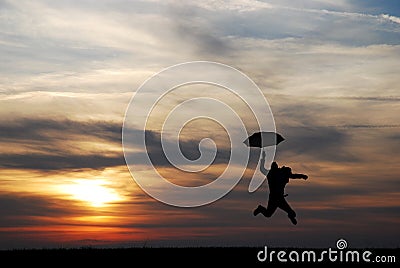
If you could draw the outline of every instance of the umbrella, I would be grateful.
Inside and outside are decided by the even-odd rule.
[[[257,132],[255,133],[254,133],[246,139],[243,143],[250,147],[259,147],[259,148],[276,145],[285,140],[280,134],[273,132]]]

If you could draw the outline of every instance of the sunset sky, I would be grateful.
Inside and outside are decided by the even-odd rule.
[[[349,246],[376,247],[399,247],[400,226],[400,5],[390,0],[320,0],[148,1],[104,0],[58,1],[0,0],[0,249],[84,246],[267,246],[333,247],[339,238],[347,239]],[[195,208],[178,208],[158,202],[142,191],[132,178],[125,163],[121,140],[122,123],[129,101],[139,86],[152,75],[171,65],[196,60],[219,62],[236,68],[250,77],[259,87],[270,104],[278,132],[287,139],[276,148],[277,164],[290,166],[295,172],[308,174],[309,179],[292,181],[286,188],[287,199],[298,215],[298,226],[293,226],[283,211],[277,211],[272,218],[254,217],[252,211],[261,203],[266,204],[268,188],[266,182],[254,193],[248,193],[251,169],[234,189],[218,202]],[[158,170],[176,184],[191,186],[202,185],[214,180],[225,166],[227,137],[216,123],[192,121],[182,132],[182,143],[188,154],[196,157],[199,139],[207,137],[217,139],[217,144],[222,146],[220,159],[203,173],[189,175],[161,163]],[[177,101],[187,96],[208,95],[219,96],[235,108],[235,97],[228,95],[220,88],[201,88],[194,86],[185,90],[185,94],[172,95],[164,101],[161,111],[173,107]],[[249,118],[245,109],[241,109],[242,117]]]

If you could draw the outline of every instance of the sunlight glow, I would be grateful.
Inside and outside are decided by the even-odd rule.
[[[103,207],[110,203],[118,201],[122,199],[120,195],[113,189],[107,186],[109,183],[103,180],[76,180],[71,184],[61,186],[61,190],[65,193],[71,195],[73,199],[86,202],[95,207]]]

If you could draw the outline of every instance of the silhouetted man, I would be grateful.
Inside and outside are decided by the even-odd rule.
[[[267,217],[271,217],[278,207],[286,212],[287,212],[289,218],[294,225],[297,225],[296,215],[295,211],[292,209],[285,199],[284,189],[286,185],[289,181],[289,178],[294,179],[302,179],[306,180],[309,176],[302,174],[293,174],[290,167],[284,167],[279,168],[276,162],[271,163],[271,168],[269,172],[265,168],[265,151],[262,152],[262,157],[260,161],[260,170],[263,174],[267,176],[268,183],[270,192],[269,195],[268,205],[266,209],[263,205],[260,205],[253,211],[254,217],[260,213]]]

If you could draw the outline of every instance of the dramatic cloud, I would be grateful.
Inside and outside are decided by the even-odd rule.
[[[334,128],[320,127],[286,127],[281,130],[285,135],[287,141],[281,144],[278,149],[278,153],[283,152],[282,158],[284,158],[285,153],[289,153],[294,154],[294,156],[315,160],[317,159],[322,160],[327,160],[335,162],[350,162],[357,161],[358,157],[352,153],[347,148],[351,140],[351,136],[346,133]]]
[[[86,168],[99,169],[116,166],[125,165],[125,161],[122,152],[122,123],[101,121],[89,121],[85,122],[79,121],[29,118],[25,118],[12,121],[3,121],[0,125],[0,144],[11,144],[24,150],[9,148],[10,152],[4,151],[0,156],[0,167],[7,168],[15,168],[45,170],[77,169]],[[145,136],[149,156],[155,166],[161,166],[172,167],[165,155],[161,143],[161,134],[153,131],[147,131]],[[180,149],[187,158],[193,160],[200,157],[199,144],[201,139],[180,140]],[[219,147],[214,163],[227,163],[230,155],[230,150],[226,147]],[[141,133],[141,130],[133,129],[128,133]],[[93,146],[84,146],[88,141],[93,142]]]
[[[96,138],[99,139],[114,143],[120,142],[122,127],[120,122],[104,122],[100,121],[92,122],[81,122],[69,120],[42,119],[34,118],[24,118],[13,121],[4,121],[0,123],[1,138],[9,141],[18,140],[31,141],[48,142],[60,140],[67,139],[74,135],[83,136],[90,139]]]
[[[77,169],[88,168],[96,169],[108,167],[113,166],[119,166],[125,164],[125,162],[122,155],[118,156],[112,157],[93,155],[71,155],[71,154],[63,156],[55,155],[28,154],[22,155],[9,155],[0,155],[1,164],[0,167],[5,168],[17,168],[43,170]]]
[[[73,202],[66,200],[58,200],[57,198],[46,196],[22,195],[0,195],[1,212],[3,216],[2,221],[0,221],[1,227],[9,227],[24,226],[28,223],[30,225],[42,225],[43,223],[39,217],[50,217],[55,218],[60,217],[85,215],[88,211],[84,208],[80,207],[76,204],[73,211],[70,206],[74,206]],[[27,216],[32,218],[23,220]],[[36,221],[33,217],[37,217]]]

